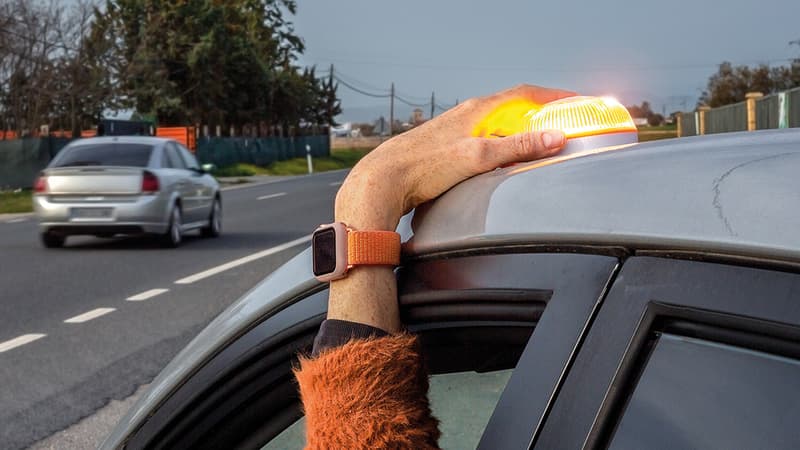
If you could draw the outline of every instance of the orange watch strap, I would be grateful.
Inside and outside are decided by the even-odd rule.
[[[392,231],[360,231],[350,230],[348,233],[348,265],[389,265],[396,266],[400,264],[400,251],[401,243],[399,234]]]

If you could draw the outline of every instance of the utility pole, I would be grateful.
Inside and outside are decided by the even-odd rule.
[[[393,136],[394,109],[394,105],[395,89],[393,81],[391,84],[390,105],[390,116],[389,133],[389,137]]]
[[[432,92],[431,98],[431,102],[430,119],[433,119],[435,111],[435,92]]]
[[[328,97],[326,100],[328,111],[328,116],[327,118],[329,122],[328,124],[328,132],[330,132],[330,129],[333,125],[333,117],[332,112],[333,104]],[[334,64],[331,64],[330,68],[329,79],[329,88],[333,90],[334,70]]]

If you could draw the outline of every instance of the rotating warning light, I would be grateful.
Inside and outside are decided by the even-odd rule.
[[[577,96],[566,98],[548,103],[539,109],[533,109],[526,114],[527,122],[526,131],[532,131],[552,129],[558,129],[564,132],[567,138],[567,144],[560,154],[573,153],[590,149],[636,143],[638,139],[637,129],[632,118],[626,108],[614,98],[605,97]]]

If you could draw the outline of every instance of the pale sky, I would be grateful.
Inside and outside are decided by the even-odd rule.
[[[554,1],[470,0],[451,1],[421,0],[388,1],[371,0],[300,0],[294,21],[296,31],[305,41],[306,51],[299,62],[325,71],[332,62],[340,75],[356,87],[378,94],[386,93],[393,81],[399,94],[413,103],[428,103],[433,90],[439,105],[448,107],[458,100],[488,93],[523,82],[574,90],[584,94],[613,95],[628,104],[649,100],[657,112],[692,108],[718,64],[726,59],[736,64],[787,64],[790,58],[800,57],[800,46],[787,44],[800,38],[800,0],[669,0],[656,2],[641,0]],[[367,97],[341,85],[338,91],[344,111],[339,121],[367,121],[389,113],[389,99]],[[407,118],[412,108],[397,102],[396,117]],[[423,108],[427,118],[430,108]]]

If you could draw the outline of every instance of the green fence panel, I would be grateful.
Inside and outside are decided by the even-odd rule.
[[[779,96],[774,94],[756,100],[756,129],[774,129],[779,127]]]
[[[695,113],[681,113],[682,136],[694,136],[698,134],[696,124],[696,120]]]
[[[56,138],[23,138],[11,140],[0,140],[0,189],[31,188],[37,175],[62,148],[68,143],[70,139]]]
[[[330,142],[328,134],[319,136],[301,136],[285,138],[276,137],[260,138],[217,138],[202,138],[198,141],[197,156],[202,163],[211,163],[221,168],[231,166],[238,163],[246,163],[266,166],[274,162],[299,157],[306,157],[306,145],[310,145],[312,155],[317,157],[330,155]]]
[[[712,109],[706,112],[705,117],[706,121],[705,134],[732,132],[737,131],[747,131],[747,110],[745,102],[734,104]]]
[[[795,89],[791,90],[786,93],[787,100],[789,104],[788,109],[788,127],[800,127],[800,87]]]

